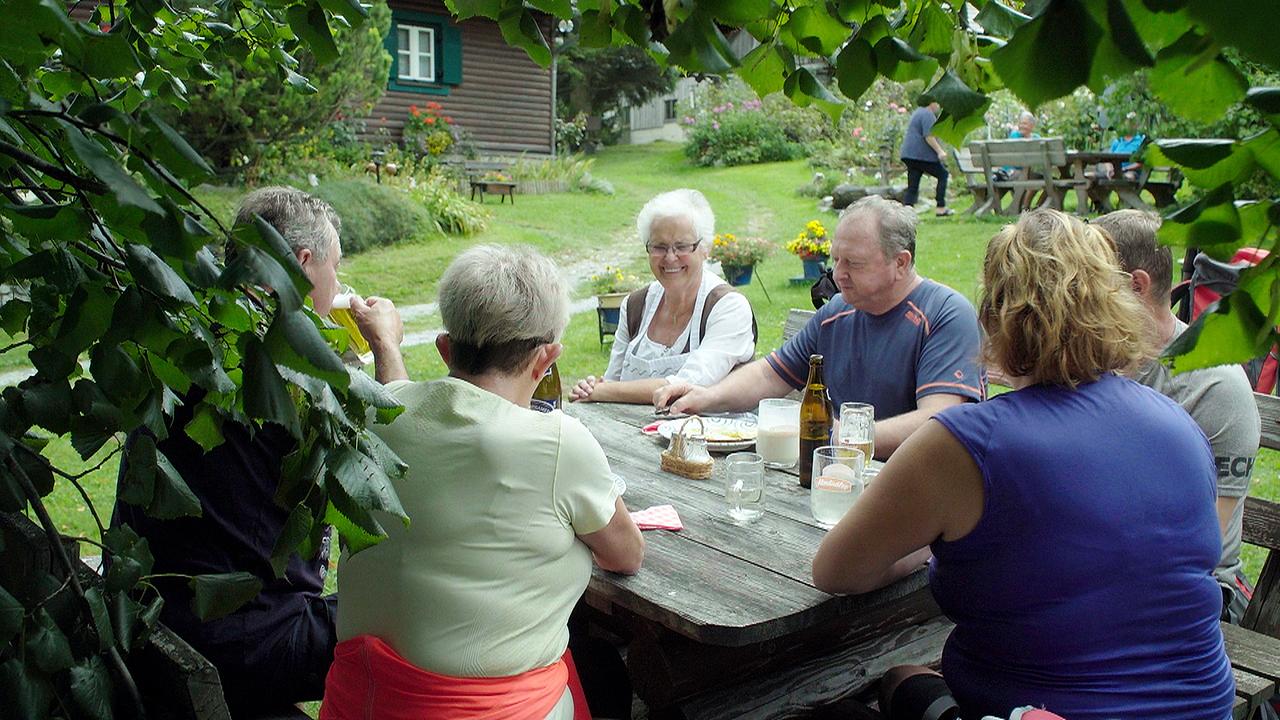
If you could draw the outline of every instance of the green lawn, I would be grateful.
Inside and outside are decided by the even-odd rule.
[[[593,173],[614,183],[616,195],[562,194],[518,197],[516,204],[487,204],[494,216],[486,233],[468,238],[429,236],[401,246],[380,248],[346,258],[340,273],[343,280],[366,294],[384,294],[404,306],[434,301],[436,283],[450,260],[465,247],[482,242],[531,244],[569,268],[622,262],[643,277],[648,277],[647,262],[634,229],[634,216],[644,202],[658,192],[679,187],[695,187],[708,197],[717,215],[717,229],[743,235],[759,235],[781,243],[792,236],[809,220],[820,217],[830,228],[833,215],[819,216],[813,199],[796,196],[794,189],[810,181],[812,170],[802,161],[719,169],[697,168],[688,165],[675,144],[610,148],[598,155]],[[922,218],[916,255],[921,272],[974,298],[978,290],[980,264],[986,241],[1006,220],[976,220],[963,215],[939,220],[927,214]],[[761,354],[777,346],[787,311],[792,307],[811,307],[807,286],[791,287],[787,278],[801,273],[800,261],[780,250],[757,269],[757,280],[744,289],[758,316]],[[560,365],[566,382],[605,369],[609,347],[598,342],[595,312],[575,314],[564,339],[566,350]],[[62,481],[50,499],[51,511],[65,533],[92,536],[95,525],[84,501],[70,484]],[[117,463],[114,458],[81,480],[106,522],[109,518]],[[1254,494],[1280,501],[1280,454],[1263,450],[1255,471]],[[440,376],[445,371],[432,345],[424,344],[406,350],[410,374],[418,380]],[[100,458],[81,463],[66,440],[52,442],[49,452],[61,468],[92,467]],[[224,212],[234,205],[236,192],[224,189],[207,189],[200,192]],[[408,324],[410,332],[438,327],[439,317],[425,317]],[[1260,565],[1259,554],[1246,551],[1247,569],[1255,577]],[[4,356],[0,367],[16,363]]]

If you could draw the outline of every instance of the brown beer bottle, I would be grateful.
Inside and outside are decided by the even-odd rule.
[[[540,412],[549,412],[558,409],[562,406],[562,391],[560,375],[557,366],[554,362],[547,371],[535,389],[531,401],[530,408]]]
[[[833,421],[833,415],[823,377],[823,356],[819,354],[811,354],[809,373],[799,410],[800,420],[800,435],[799,439],[800,453],[800,467],[799,482],[802,488],[810,488],[811,484],[813,453],[816,448],[829,444]]]

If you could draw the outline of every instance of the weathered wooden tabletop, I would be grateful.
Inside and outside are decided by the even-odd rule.
[[[571,404],[566,411],[589,427],[606,452],[613,470],[627,481],[626,504],[632,511],[669,503],[677,509],[685,529],[678,531],[647,531],[645,566],[632,578],[596,571],[588,590],[588,601],[595,605],[604,602],[616,604],[691,639],[712,645],[739,646],[782,637],[868,606],[882,605],[925,586],[923,571],[880,591],[852,597],[835,597],[814,588],[810,563],[825,533],[810,516],[809,491],[799,487],[795,471],[766,470],[765,515],[747,526],[734,525],[727,516],[721,468],[707,481],[690,480],[659,470],[659,457],[666,443],[643,435],[639,429],[655,420],[651,407],[613,404]]]

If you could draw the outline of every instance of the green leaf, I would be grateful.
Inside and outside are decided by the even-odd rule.
[[[156,457],[156,469],[153,499],[146,512],[152,517],[162,519],[171,519],[181,517],[202,517],[202,508],[199,500],[166,456],[158,453]]]
[[[877,71],[876,58],[872,47],[863,38],[859,37],[850,41],[838,55],[836,63],[836,77],[838,86],[842,94],[850,100],[857,100],[874,82]]]
[[[573,13],[570,0],[526,0],[527,4],[536,9],[561,19],[566,19],[572,17]]]
[[[295,552],[297,547],[310,535],[313,525],[312,511],[305,505],[300,504],[293,507],[289,514],[272,550],[270,562],[276,577],[283,577],[290,558]]]
[[[998,1],[992,1],[985,4],[975,18],[976,22],[984,28],[988,33],[999,36],[1006,37],[1014,34],[1017,29],[1029,22],[1032,18],[1017,11]]]
[[[1086,5],[1092,18],[1104,30],[1095,51],[1089,77],[1088,86],[1096,93],[1102,93],[1113,80],[1126,77],[1143,68],[1150,67],[1154,61],[1146,49],[1122,3],[1118,0],[1087,0]]]
[[[1238,211],[1234,203],[1234,196],[1231,184],[1224,184],[1212,190],[1197,202],[1180,209],[1166,217],[1158,232],[1161,243],[1198,247],[1217,259],[1228,260],[1241,243],[1241,225]]]
[[[22,604],[13,597],[4,587],[0,586],[0,641],[7,643],[22,628],[25,609]]]
[[[1275,42],[1274,29],[1280,26],[1280,6],[1273,2],[1252,2],[1248,0],[1191,0],[1188,4],[1188,10],[1197,22],[1208,28],[1218,45],[1235,47],[1245,55],[1258,62],[1268,65],[1273,69],[1280,69],[1280,45]]]
[[[118,403],[135,397],[140,390],[144,376],[135,359],[117,344],[99,343],[93,347],[90,353],[90,371],[99,387],[107,397]]]
[[[265,252],[255,247],[239,247],[219,278],[219,288],[231,289],[243,284],[272,289],[276,293],[281,311],[293,311],[302,307],[302,294],[296,289],[293,278],[283,265]]]
[[[195,575],[189,582],[193,595],[191,602],[192,610],[199,619],[206,621],[216,619],[230,614],[257,596],[262,591],[262,581],[249,572],[233,572],[229,573]]]
[[[1248,83],[1235,68],[1220,55],[1216,46],[1207,39],[1189,33],[1176,43],[1160,52],[1157,64],[1147,73],[1151,89],[1173,112],[1201,123],[1207,124],[1217,121],[1230,106],[1244,98]]]
[[[886,35],[873,44],[877,67],[881,75],[899,82],[907,82],[911,80],[928,81],[935,73],[938,67],[937,61],[919,53],[908,44],[896,37]]]
[[[43,607],[35,610],[33,626],[28,629],[26,640],[26,647],[41,670],[51,674],[71,667],[74,663],[70,645],[66,636],[47,611]]]
[[[1043,13],[1019,28],[1006,44],[992,53],[991,60],[1003,83],[1021,99],[1033,108],[1046,101],[1069,94],[1076,88],[1087,83],[1095,52],[1102,35],[1102,30],[1086,11],[1082,2],[1051,2]]]
[[[934,3],[927,3],[922,7],[909,36],[909,41],[919,53],[937,58],[944,62],[950,57],[953,47],[952,37],[955,25],[954,19]]]
[[[105,665],[100,656],[95,655],[71,668],[69,675],[71,698],[85,716],[94,720],[110,720],[114,717],[112,712],[113,692],[113,683]]]
[[[196,305],[197,301],[188,286],[177,273],[148,247],[131,243],[126,246],[126,262],[140,286],[161,297],[168,298],[190,305]]]
[[[135,207],[154,214],[163,214],[163,210],[132,177],[113,159],[109,157],[101,145],[85,136],[78,128],[68,127],[66,131],[69,143],[74,153],[89,170],[99,180],[112,192],[119,203]]]
[[[155,492],[155,480],[158,454],[154,438],[147,434],[138,434],[127,447],[125,471],[121,476],[118,488],[118,498],[126,503],[145,508],[150,504]]]
[[[732,25],[739,25],[749,23],[773,15],[773,6],[771,0],[702,0],[697,4],[719,21]]]
[[[53,698],[53,689],[49,679],[33,666],[30,657],[26,663],[21,657],[14,657],[0,665],[0,696],[6,699],[6,710],[11,711],[16,718],[41,718],[48,717]],[[0,25],[11,25],[15,23],[0,23]]]
[[[1231,157],[1235,148],[1234,141],[1227,139],[1172,139],[1168,140],[1158,140],[1153,144],[1161,153],[1159,158],[1169,164],[1176,164],[1185,169],[1204,169],[1209,168]]]
[[[1176,12],[1169,8],[1152,9],[1143,3],[1127,3],[1126,8],[1129,16],[1147,48],[1156,53],[1177,41],[1193,23],[1185,10],[1179,8]]]
[[[183,431],[207,453],[224,442],[224,437],[221,429],[222,417],[213,407],[202,403],[196,410],[192,418],[185,427]]]
[[[348,21],[352,27],[359,27],[368,16],[368,9],[358,0],[320,0],[322,6],[335,15],[340,15]]]
[[[1259,166],[1274,178],[1280,178],[1280,132],[1273,128],[1249,138],[1243,142],[1242,147],[1249,152],[1251,156]]]
[[[314,94],[318,93],[318,89],[304,76],[284,66],[280,66],[285,74],[285,82],[294,89],[304,94]]]
[[[726,73],[739,63],[735,53],[709,13],[698,8],[666,39],[666,46],[670,52],[669,63],[678,65],[687,71],[720,74]]]
[[[825,10],[825,6],[803,5],[792,11],[789,18],[782,28],[782,32],[789,34],[797,46],[821,57],[828,57],[834,54],[852,33],[851,28],[838,18],[831,15]]]
[[[972,113],[961,118],[945,111],[940,115],[932,130],[932,134],[944,141],[957,147],[961,146],[966,136],[971,132],[981,127],[986,123],[984,115],[991,102],[988,98],[983,104]]]
[[[150,551],[148,541],[140,536],[126,525],[112,526],[103,536],[103,542],[110,554],[110,567],[106,579],[106,588],[113,593],[131,590],[143,576],[151,573],[155,559]]]
[[[1211,306],[1165,349],[1162,357],[1177,358],[1177,370],[1181,372],[1227,364],[1235,364],[1245,362],[1266,351],[1269,343],[1263,345],[1261,352],[1257,348],[1256,337],[1269,328],[1266,314],[1260,310],[1249,295],[1244,293],[1232,293]]]
[[[286,14],[289,26],[297,36],[315,57],[318,63],[325,65],[338,58],[338,50],[323,9],[313,0],[303,5],[290,6]]]
[[[797,105],[804,108],[812,103],[829,116],[833,122],[837,122],[844,109],[844,103],[838,100],[807,68],[799,67],[785,79],[783,93]]]
[[[989,102],[985,96],[972,90],[953,72],[948,70],[942,76],[922,97],[922,101],[936,101],[947,111],[957,117],[963,117],[968,116],[981,109]]]
[[[338,481],[344,491],[363,509],[385,512],[399,517],[407,526],[409,520],[389,479],[380,464],[361,452],[350,447],[342,446],[330,451],[326,460],[327,472]]]
[[[59,326],[55,341],[60,350],[73,358],[103,336],[109,324],[116,297],[107,294],[101,287],[94,285],[82,285],[72,295],[67,304],[65,314]]]
[[[102,595],[102,589],[96,586],[85,589],[85,599],[89,607],[93,625],[97,635],[99,651],[104,652],[115,643],[114,633],[107,607]]]
[[[122,28],[102,35],[91,35],[85,40],[82,70],[91,78],[109,80],[124,78],[131,79],[142,70],[137,57]]]
[[[155,129],[148,133],[149,147],[167,168],[194,185],[203,182],[214,175],[213,170],[199,153],[194,150],[181,135],[154,113],[150,111],[147,115],[148,123]]]
[[[759,45],[744,57],[737,74],[762,98],[782,89],[787,66],[774,45]]]
[[[34,378],[21,384],[21,412],[32,424],[46,429],[55,434],[60,435],[68,431],[73,408],[70,385],[64,376],[56,381],[50,380],[42,382]]]
[[[1246,102],[1268,117],[1273,124],[1280,124],[1280,87],[1253,87],[1246,93]]]
[[[403,478],[409,466],[377,435],[371,432],[365,432],[361,436],[358,446],[361,451],[379,464],[388,476],[396,479]]]
[[[340,358],[321,336],[311,318],[303,311],[278,312],[264,338],[264,343],[274,362],[326,381],[341,389],[345,389],[349,382],[349,377]]]
[[[263,344],[254,338],[247,343],[244,361],[243,401],[245,412],[251,417],[279,424],[296,437],[301,436],[297,409],[280,374]]]
[[[335,527],[350,550],[354,553],[375,545],[386,537],[386,532],[370,512],[362,508],[348,496],[337,481],[330,474],[325,485],[329,498],[329,503],[326,507],[324,522]]]
[[[538,23],[530,11],[518,4],[503,9],[498,18],[499,28],[507,44],[524,49],[530,58],[541,67],[545,68],[550,65],[551,57],[550,49]]]

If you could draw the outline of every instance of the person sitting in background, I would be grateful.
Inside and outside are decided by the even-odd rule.
[[[1007,717],[1019,706],[1043,707],[1072,720],[1151,717],[1166,720],[1225,720],[1231,716],[1234,682],[1218,620],[1222,597],[1212,573],[1222,548],[1214,502],[1214,460],[1204,434],[1173,400],[1122,376],[1149,356],[1141,307],[1116,262],[1115,248],[1103,231],[1055,210],[1029,211],[994,237],[986,249],[979,316],[986,335],[986,356],[1012,377],[1015,390],[983,402],[945,408],[906,441],[843,519],[826,535],[813,562],[814,586],[831,593],[862,593],[888,584],[918,568],[930,555],[929,583],[940,608],[955,624],[942,656],[942,676],[916,666],[891,672],[881,708],[893,720],[922,717],[906,710],[932,708],[931,718]]]
[[[1040,138],[1040,134],[1035,132],[1035,128],[1037,124],[1037,119],[1034,114],[1028,111],[1024,111],[1020,113],[1015,129],[1010,130],[1009,139],[1035,139]]]
[[[591,577],[592,559],[604,570],[629,574],[639,571],[645,545],[613,482],[605,455],[587,428],[559,411],[543,414],[528,408],[536,385],[563,350],[559,340],[570,317],[567,289],[554,263],[530,249],[478,245],[462,253],[447,269],[439,285],[439,304],[445,331],[435,342],[450,376],[430,382],[411,382],[401,373],[385,386],[406,408],[394,422],[374,430],[410,467],[393,485],[412,524],[386,523],[387,539],[358,553],[343,552],[338,569],[343,583],[337,619],[338,638],[320,717],[326,719],[448,717],[460,707],[471,708],[480,717],[565,720],[587,712],[576,705],[567,684],[568,618]],[[360,328],[374,347],[394,347],[403,331],[397,314],[368,312],[356,315]]]
[[[1040,139],[1040,134],[1034,131],[1037,124],[1037,118],[1028,111],[1023,111],[1019,116],[1016,127],[1010,131],[1009,139]],[[1012,180],[1042,177],[1037,173],[1030,173],[1026,168],[1011,166],[1004,166],[998,171],[997,179]],[[1019,210],[1029,209],[1033,203],[1034,190],[1026,190],[1021,192]]]
[[[705,268],[714,235],[714,215],[704,196],[696,190],[682,189],[659,194],[644,205],[637,218],[637,230],[648,254],[654,282],[630,294],[622,307],[608,367],[602,377],[588,376],[570,390],[572,401],[649,403],[656,389],[676,381],[708,386],[724,378],[737,365],[751,361],[755,352],[755,321],[748,299]]]
[[[657,389],[653,402],[659,409],[669,407],[674,414],[754,409],[763,397],[780,397],[805,385],[811,353],[825,355],[825,379],[835,408],[845,401],[869,402],[876,408],[875,448],[878,456],[886,457],[932,415],[950,405],[983,399],[987,383],[977,359],[981,342],[976,315],[970,302],[955,291],[918,275],[915,266],[917,215],[908,207],[874,194],[859,200],[844,211],[835,231],[831,249],[832,276],[841,293],[818,310],[801,331],[773,353],[732,373],[721,382],[706,388],[682,382]]]
[[[1121,135],[1113,140],[1109,148],[1109,152],[1127,154],[1131,156],[1137,153],[1142,147],[1146,139],[1145,135],[1137,132],[1137,114],[1133,112],[1128,112],[1121,125]],[[1128,180],[1136,180],[1138,171],[1142,166],[1140,162],[1128,161],[1121,164],[1120,170]],[[1115,165],[1111,163],[1105,163],[1100,166],[1100,171],[1106,178],[1113,178],[1115,171]]]
[[[1222,552],[1214,572],[1223,593],[1222,619],[1238,624],[1252,595],[1252,587],[1243,572],[1241,556],[1243,510],[1260,441],[1261,424],[1251,385],[1242,367],[1231,364],[1175,374],[1153,355],[1133,378],[1178,402],[1191,416],[1207,436],[1214,455],[1216,471],[1216,506],[1222,538]],[[1171,311],[1172,254],[1169,247],[1158,243],[1157,231],[1161,223],[1159,215],[1136,210],[1122,210],[1102,216],[1090,224],[1103,229],[1116,244],[1121,267],[1132,276],[1131,287],[1145,309],[1143,318],[1151,335],[1154,349],[1164,348],[1188,328]]]

